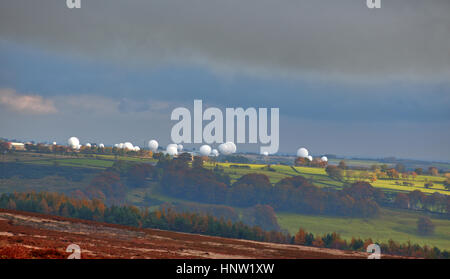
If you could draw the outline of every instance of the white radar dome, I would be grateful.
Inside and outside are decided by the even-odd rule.
[[[202,145],[199,150],[200,154],[203,156],[209,156],[211,152],[211,147],[208,145]]]
[[[166,152],[171,156],[177,155],[178,153],[177,149],[177,145],[175,144],[169,144],[166,148]]]
[[[74,148],[78,147],[80,143],[78,138],[76,137],[72,137],[68,139],[68,145],[73,148]]]
[[[309,153],[307,149],[303,147],[301,149],[300,147],[297,151],[297,157],[306,158],[308,158]]]
[[[148,142],[148,146],[151,151],[155,152],[158,148],[159,145],[157,141],[155,140],[151,140]]]

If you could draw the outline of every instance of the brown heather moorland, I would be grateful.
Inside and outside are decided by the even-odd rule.
[[[71,244],[76,244],[81,247],[81,259],[100,259],[119,258],[134,259],[189,258],[238,259],[254,258],[258,259],[271,258],[280,258],[317,259],[326,258],[363,259],[368,257],[367,253],[301,246],[260,242],[199,235],[151,229],[141,229],[124,226],[41,214],[7,210],[0,210],[0,259],[65,259],[71,254],[64,251]]]

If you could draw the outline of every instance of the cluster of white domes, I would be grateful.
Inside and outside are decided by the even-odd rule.
[[[297,150],[297,157],[309,159],[307,160],[312,161],[313,159],[313,158],[310,154],[309,156],[309,152],[306,148],[302,147]],[[319,159],[323,162],[328,162],[328,158],[325,156],[323,156]]]
[[[114,144],[114,147],[119,149],[123,149],[129,151],[138,151],[141,149],[137,146],[135,146],[130,142],[126,142],[124,143]]]
[[[139,151],[141,147],[137,146],[133,146],[133,144],[129,142],[125,142],[125,143],[114,144],[114,147],[120,149],[124,149],[132,151]],[[68,145],[72,148],[76,150],[79,150],[81,147],[79,139],[76,137],[72,137],[68,139]],[[86,143],[84,146],[88,148],[92,148],[92,144],[90,143]],[[97,146],[100,148],[105,148],[105,144],[101,143]]]
[[[236,145],[232,142],[225,142],[227,143],[220,144],[218,147],[219,152],[224,155],[229,155],[235,153],[237,149]]]
[[[219,145],[218,149],[214,149],[209,145],[205,144],[199,147],[198,153],[202,156],[219,156],[219,154],[229,155],[230,154],[235,153],[237,149],[236,145],[232,142],[228,142]],[[175,156],[179,154],[183,151],[183,145],[179,144],[169,144],[166,148],[166,154],[170,155],[171,156]],[[153,140],[149,142],[149,148],[155,150],[156,150],[157,146],[157,141]]]
[[[203,156],[219,156],[220,154],[227,155],[234,154],[237,150],[237,146],[232,142],[230,141],[225,143],[220,144],[217,149],[212,149],[212,147],[206,144],[201,146],[199,149],[199,153]],[[167,145],[166,149],[166,153],[172,156],[177,155],[182,152],[184,148],[182,144],[172,144]],[[127,150],[130,151],[139,151],[141,150],[139,146],[135,146],[130,142],[125,142],[121,143],[113,144],[114,148]],[[79,150],[81,147],[79,139],[76,137],[72,137],[68,139],[68,145],[75,150]],[[154,139],[148,141],[148,148],[155,153],[158,149],[160,143]],[[101,143],[97,146],[100,148],[105,148],[105,144]],[[91,148],[92,144],[86,142],[85,146]],[[266,156],[269,154],[265,151],[264,154]]]

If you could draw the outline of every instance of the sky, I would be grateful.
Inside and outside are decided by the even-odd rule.
[[[81,0],[81,9],[68,9],[63,0],[0,0],[0,137],[15,139],[65,143],[70,136],[77,136],[82,143],[90,142],[112,144],[127,141],[142,146],[150,139],[156,138],[164,146],[170,142],[171,127],[177,122],[169,120],[173,108],[182,106],[192,110],[194,99],[202,99],[205,107],[263,107],[280,109],[280,153],[294,154],[298,147],[306,146],[314,155],[327,154],[378,158],[390,156],[450,162],[450,0],[382,0],[382,9],[368,9],[364,0],[248,0],[244,1],[196,0]],[[258,145],[237,145],[240,151],[259,151]]]

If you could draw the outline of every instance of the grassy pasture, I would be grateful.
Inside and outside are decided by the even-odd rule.
[[[14,177],[7,179],[0,179],[0,193],[26,192],[30,191],[34,191],[38,192],[42,191],[70,193],[72,191],[86,188],[93,176],[91,175],[85,178],[81,181],[72,181],[60,176],[48,176],[41,178],[29,179],[25,179]]]
[[[298,230],[301,227],[310,232],[322,235],[333,231],[338,233],[345,239],[349,240],[353,237],[359,237],[363,239],[371,238],[375,241],[387,242],[390,239],[403,243],[408,241],[423,245],[436,246],[442,249],[450,250],[450,220],[431,218],[436,227],[434,235],[427,236],[417,235],[417,221],[419,217],[425,215],[422,213],[399,210],[395,210],[383,208],[379,217],[375,218],[359,218],[337,217],[283,213],[277,213],[278,221],[281,227],[288,230],[291,234],[295,234]]]
[[[136,162],[157,162],[154,159],[128,156],[123,156],[105,155],[101,154],[92,156],[80,154],[78,156],[68,155],[42,154],[25,152],[23,153],[14,153],[2,156],[2,160],[5,162],[16,162],[40,165],[54,165],[75,167],[79,167],[101,169],[105,169],[112,166],[116,160],[122,160]]]

